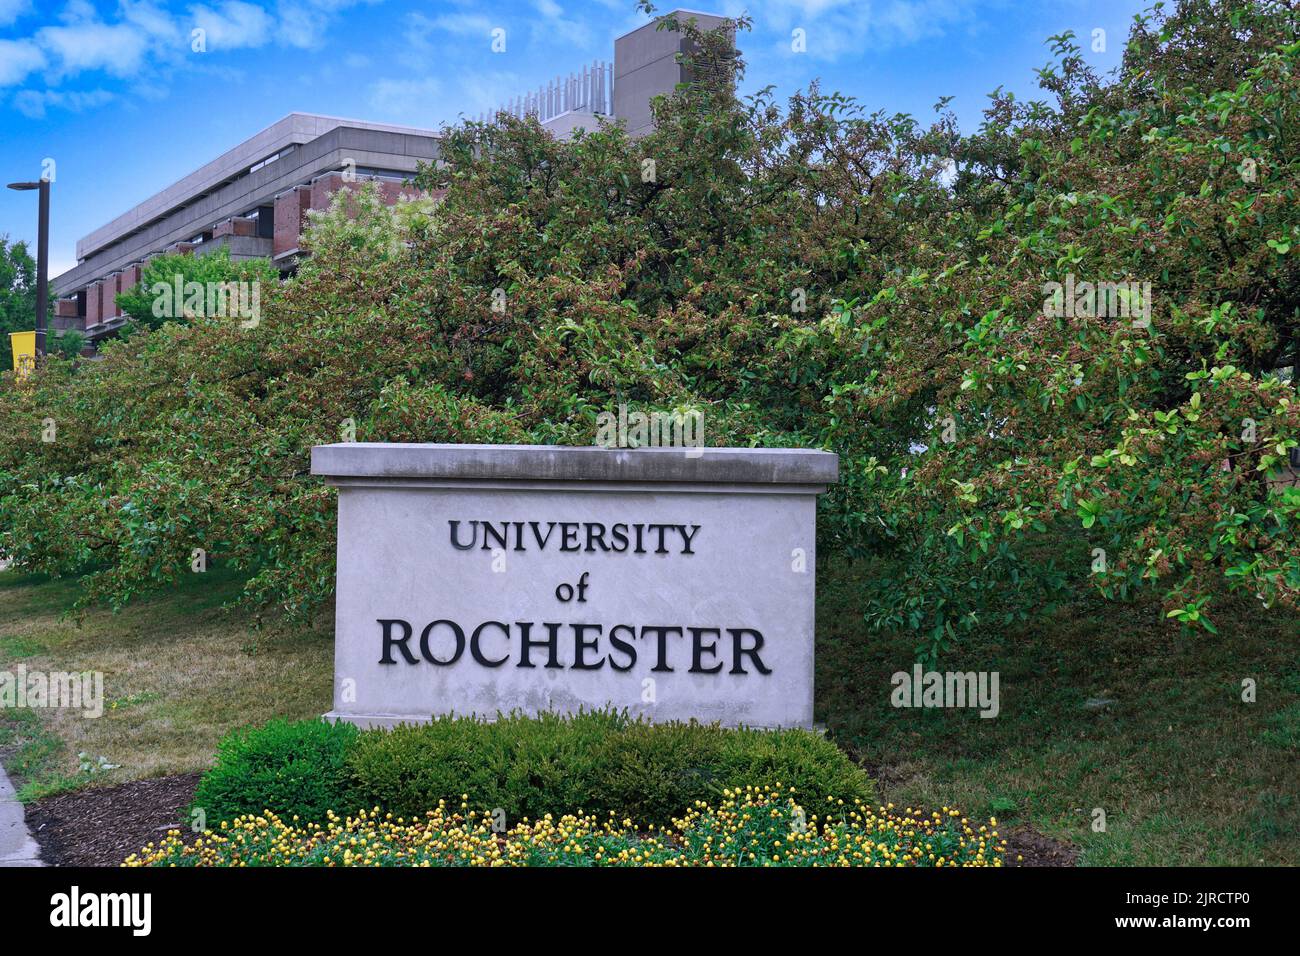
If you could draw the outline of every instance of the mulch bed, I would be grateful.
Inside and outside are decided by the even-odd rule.
[[[189,834],[184,812],[190,804],[201,773],[191,773],[57,795],[29,804],[26,811],[27,822],[41,848],[42,859],[51,866],[118,866],[128,855],[162,839],[169,829],[177,828]],[[1069,844],[1057,841],[1022,825],[1005,832],[1008,845],[1005,861],[1006,866],[1075,866],[1079,851]]]
[[[157,843],[174,827],[189,832],[184,812],[191,802],[201,774],[195,773],[141,780],[115,786],[71,792],[36,801],[26,807],[27,825],[41,848],[41,858],[49,866],[118,866],[128,856],[151,842]]]
[[[1040,833],[1027,826],[1018,826],[1006,831],[1003,835],[1007,841],[1007,851],[1004,858],[1004,865],[1030,867],[1071,867],[1076,866],[1079,850],[1071,844],[1055,840]]]

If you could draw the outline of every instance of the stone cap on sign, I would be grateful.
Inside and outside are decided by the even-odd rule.
[[[311,471],[336,485],[375,484],[534,486],[551,488],[580,483],[583,487],[610,486],[616,490],[627,486],[674,484],[682,490],[702,490],[698,486],[747,486],[743,489],[817,493],[838,479],[838,455],[816,449],[678,447],[609,448],[598,446],[497,445],[397,443],[339,443],[312,448]]]

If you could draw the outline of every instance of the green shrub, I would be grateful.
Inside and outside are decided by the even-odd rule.
[[[597,711],[567,717],[504,715],[491,724],[467,718],[440,718],[426,725],[362,733],[349,759],[353,785],[351,805],[379,806],[401,816],[422,815],[443,800],[458,806],[464,796],[471,806],[503,809],[509,821],[579,811],[664,825],[699,800],[715,799],[725,786],[790,786],[805,799],[873,800],[872,782],[828,740],[802,730],[768,731],[727,729],[714,724],[682,723],[653,724],[629,718],[624,712]]]
[[[438,804],[435,796],[427,807],[422,802],[431,794],[450,799],[468,791],[493,808],[501,803],[510,764],[509,743],[492,726],[480,731],[471,721],[439,719],[426,727],[400,726],[388,731],[374,730],[363,734],[350,756],[349,767],[355,792],[363,805],[399,809],[409,815],[423,812]]]
[[[591,807],[601,779],[599,749],[605,742],[622,733],[629,722],[624,712],[587,710],[568,718],[548,713],[533,718],[519,714],[502,715],[494,724],[478,723],[479,731],[501,736],[510,743],[510,762],[506,779],[505,802],[495,803],[517,819],[522,816],[535,818],[560,806]]]
[[[833,797],[871,802],[874,793],[869,779],[832,743],[819,735],[800,730],[765,731],[750,729],[726,729],[715,724],[677,723],[663,724],[629,723],[621,733],[606,737],[596,758],[602,772],[594,793],[602,809],[614,809],[617,814],[664,823],[697,800],[711,800],[725,787],[792,787],[803,799]]]
[[[343,723],[332,724],[321,720],[288,721],[274,720],[260,727],[237,730],[226,736],[218,746],[216,765],[200,780],[191,809],[203,811],[210,826],[248,813],[259,814],[268,810],[285,817],[297,815],[306,820],[324,820],[327,811],[347,812],[349,787],[347,756],[360,734],[356,727]]]
[[[568,720],[551,713],[532,718],[514,713],[489,723],[467,718],[439,717],[427,725],[364,733],[351,758],[355,801],[409,815],[422,813],[436,806],[439,798],[458,803],[463,793],[482,806],[503,808],[511,817],[536,816],[563,805],[586,807],[597,784],[595,751],[610,735],[620,732],[628,720],[612,712],[584,712]]]
[[[715,800],[725,787],[789,787],[804,800],[873,800],[872,783],[840,750],[819,735],[799,730],[765,731],[695,723],[653,724],[618,711],[584,711],[572,716],[508,714],[491,723],[464,717],[441,717],[426,725],[360,732],[348,724],[273,721],[259,728],[234,732],[220,743],[216,765],[200,782],[194,802],[211,824],[265,811],[322,822],[328,810],[343,815],[363,807],[378,807],[405,816],[420,816],[443,802],[504,810],[510,821],[578,811],[666,825],[699,800]]]
[[[695,800],[713,796],[725,785],[757,782],[740,779],[726,779],[722,763],[725,735],[738,733],[717,726],[690,723],[652,724],[637,721],[603,741],[598,756],[601,772],[595,796],[603,809],[614,809],[619,818],[628,817],[663,824],[689,807]]]

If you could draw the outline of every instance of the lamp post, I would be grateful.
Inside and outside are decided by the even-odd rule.
[[[20,191],[39,190],[39,211],[38,236],[36,314],[35,331],[35,357],[38,362],[45,353],[46,319],[48,308],[48,262],[50,181],[47,177],[35,182],[20,182],[8,184],[8,188]]]

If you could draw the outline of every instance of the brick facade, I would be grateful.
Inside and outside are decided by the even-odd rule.
[[[215,226],[212,234],[214,239],[225,236],[242,236],[251,237],[256,235],[256,221],[250,218],[240,217],[234,217]]]
[[[102,281],[96,281],[89,284],[86,291],[87,306],[86,317],[86,324],[88,328],[99,324],[102,320],[102,295],[101,291]]]
[[[305,214],[311,205],[312,190],[310,186],[298,186],[279,195],[275,198],[274,217],[273,256],[278,257],[294,251],[298,249],[302,226]]]
[[[118,278],[120,274],[115,272],[105,277],[101,285],[101,303],[100,312],[102,321],[106,321],[116,316],[118,312],[115,300]]]
[[[121,274],[119,286],[119,292],[125,292],[129,291],[139,284],[142,274],[142,265],[137,263],[126,267]]]

